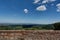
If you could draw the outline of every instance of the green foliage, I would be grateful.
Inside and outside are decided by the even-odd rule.
[[[60,30],[60,22],[53,24],[54,26],[54,30]]]
[[[22,25],[10,25],[6,26],[2,25],[4,26],[0,26],[0,30],[49,30],[54,29],[54,26],[52,25],[24,25],[26,26]],[[30,26],[31,26],[31,27],[30,28]]]

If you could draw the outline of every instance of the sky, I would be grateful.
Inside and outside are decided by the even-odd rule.
[[[57,22],[60,22],[60,0],[0,0],[0,23],[26,23],[39,24],[49,24]]]

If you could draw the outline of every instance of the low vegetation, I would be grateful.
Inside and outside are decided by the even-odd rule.
[[[35,24],[23,25],[12,25],[14,24],[10,25],[11,24],[7,25],[0,25],[0,30],[60,30],[60,23],[55,23],[53,24],[43,25]]]

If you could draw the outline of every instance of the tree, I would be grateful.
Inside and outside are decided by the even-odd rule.
[[[60,30],[60,22],[52,24],[54,25],[54,30]]]

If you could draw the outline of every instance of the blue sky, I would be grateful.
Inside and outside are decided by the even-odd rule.
[[[58,22],[60,22],[60,0],[0,0],[0,23],[27,23],[40,24],[48,24]]]

